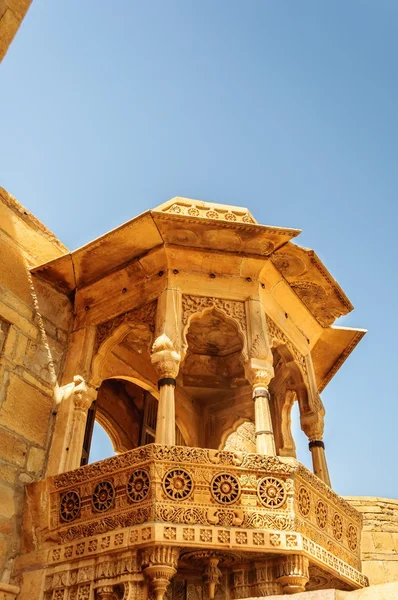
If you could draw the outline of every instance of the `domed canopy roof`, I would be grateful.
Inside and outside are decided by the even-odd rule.
[[[321,333],[312,350],[318,387],[323,388],[364,334],[363,330],[335,327],[330,327],[338,317],[348,314],[353,308],[349,299],[313,250],[304,248],[291,242],[302,230],[258,224],[248,208],[210,203],[180,197],[176,197],[153,209],[142,214],[76,250],[35,268],[31,271],[68,295],[83,288],[128,265],[133,275],[138,280],[169,269],[178,262],[181,268],[204,272],[210,269],[221,274],[259,278],[264,263],[269,260],[322,329]]]

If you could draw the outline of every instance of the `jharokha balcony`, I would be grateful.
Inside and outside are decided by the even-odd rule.
[[[367,585],[360,563],[361,516],[331,489],[323,439],[325,409],[319,395],[363,335],[363,331],[332,326],[337,317],[348,313],[353,306],[314,252],[291,243],[299,231],[259,225],[246,208],[214,205],[176,198],[80,249],[33,270],[33,275],[65,293],[74,303],[74,320],[60,380],[55,390],[56,408],[45,477],[26,486],[22,549],[14,568],[22,583],[20,600],[163,600],[237,599],[325,588],[349,590]],[[93,464],[87,464],[94,419],[108,432],[117,455]],[[294,403],[312,455],[313,473],[297,461],[291,428],[291,414]]]
[[[352,589],[366,585],[366,579],[360,572],[361,516],[316,476],[294,459],[250,453],[151,444],[30,485],[27,503],[31,510],[25,515],[36,538],[25,542],[40,548],[39,559],[48,564],[45,586],[45,599],[75,598],[62,590],[108,586],[116,594],[121,590],[120,598],[135,598],[143,594],[147,581],[158,600],[166,593],[172,595],[173,587],[203,583],[208,596],[243,598],[329,587]],[[175,574],[174,584],[167,587]]]

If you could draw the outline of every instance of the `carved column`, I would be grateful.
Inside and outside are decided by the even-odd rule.
[[[77,393],[76,400],[78,406],[81,401],[85,404],[83,397],[83,388],[87,388],[87,393],[89,394],[88,407],[95,398],[96,394],[95,389],[84,383],[90,381],[90,366],[92,358],[96,332],[95,326],[88,326],[72,333],[70,337],[62,380],[63,385],[56,388],[54,394],[57,407],[57,415],[49,455],[46,476],[51,476],[80,466],[81,450],[83,443],[85,426],[79,427],[79,421],[86,420],[88,408],[83,406],[83,413],[76,414],[75,398],[73,394]],[[76,447],[76,432],[82,429],[83,433],[79,442],[76,457],[72,448]],[[81,398],[77,397],[82,394]]]
[[[218,567],[219,559],[218,557],[209,557],[207,566],[205,570],[203,575],[203,579],[204,583],[208,585],[208,594],[210,600],[214,600],[216,586],[219,584],[221,576],[221,572]]]
[[[56,400],[60,407],[57,419],[53,441],[50,456],[51,458],[48,469],[49,473],[69,471],[79,467],[81,458],[88,410],[95,399],[97,395],[97,391],[86,383],[82,376],[75,375],[72,382],[56,390]]]
[[[331,485],[325,454],[325,446],[323,441],[324,425],[325,409],[319,394],[313,365],[311,355],[306,356],[306,363],[309,387],[308,392],[308,397],[310,410],[300,415],[301,427],[309,440],[309,448],[312,454],[313,470],[316,475],[330,487]]]
[[[277,566],[277,581],[282,587],[283,594],[293,594],[305,591],[305,587],[309,580],[309,574],[308,569],[309,563],[308,558],[304,557],[304,556],[292,554],[281,558]]]
[[[252,359],[246,367],[246,376],[252,385],[255,419],[256,452],[265,455],[276,455],[274,434],[273,429],[270,410],[270,394],[268,390],[269,383],[272,378],[274,373],[272,365],[266,361],[254,360]]]
[[[73,470],[80,466],[87,416],[88,411],[93,401],[97,395],[97,391],[86,384],[82,377],[75,375],[72,393],[73,411],[73,416],[69,444],[66,450],[65,471]]]
[[[245,366],[246,376],[252,385],[253,391],[255,421],[256,453],[272,455],[276,455],[274,436],[269,405],[270,397],[268,386],[274,374],[272,363],[273,358],[267,335],[267,327],[264,307],[258,299],[249,298],[246,302],[248,354],[249,358]]]
[[[158,375],[159,401],[156,431],[155,442],[161,444],[175,445],[175,405],[174,396],[177,376],[181,360],[180,350],[181,346],[181,315],[182,311],[181,302],[181,294],[177,289],[166,288],[158,298],[156,320],[156,338],[152,348],[151,362],[155,367]]]
[[[312,456],[313,470],[315,475],[316,475],[330,487],[331,487],[331,483],[325,454],[325,445],[323,441],[323,432],[324,428],[323,417],[319,412],[317,414],[313,414],[301,416],[301,427],[309,439],[309,446]]]
[[[174,392],[176,384],[176,377],[178,373],[181,358],[179,353],[175,349],[169,338],[164,333],[155,342],[152,349],[151,360],[155,367],[159,378],[158,382],[159,392],[159,402],[156,429],[155,442],[159,444],[175,445],[175,403]]]
[[[150,587],[157,600],[163,600],[164,595],[171,580],[177,572],[177,566],[180,549],[175,547],[159,546],[143,549],[141,557],[141,562],[144,574],[150,580]]]

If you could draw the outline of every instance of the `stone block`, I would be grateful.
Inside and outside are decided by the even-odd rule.
[[[0,536],[4,536],[6,537],[10,535],[13,531],[13,525],[11,520],[3,518],[0,518]]]
[[[65,331],[69,330],[70,321],[72,317],[72,306],[70,300],[64,295],[54,289],[37,278],[33,278],[33,282],[35,293],[37,294],[38,312],[43,319],[45,330],[49,336],[54,331],[53,326]]]
[[[45,457],[45,454],[44,450],[35,447],[31,447],[28,458],[27,465],[27,471],[37,473],[43,469]]]
[[[28,569],[23,572],[20,584],[20,592],[18,596],[18,600],[34,600],[43,598],[44,578],[45,571],[31,570]]]
[[[11,374],[6,398],[1,407],[0,412],[0,424],[14,431],[30,441],[38,445],[44,446],[46,441],[49,424],[50,415],[53,403],[52,398],[44,394],[22,380],[16,374]]]
[[[17,469],[13,466],[9,464],[4,463],[0,463],[0,483],[5,483],[9,485],[14,485]]]
[[[58,371],[58,367],[62,356],[62,351],[58,344],[52,340],[45,345],[38,341],[29,340],[27,346],[25,355],[23,361],[24,366],[32,373],[47,383],[52,385],[55,381],[55,377]]]
[[[27,319],[21,315],[15,308],[3,302],[2,298],[1,289],[0,290],[0,315],[6,320],[22,331],[27,335],[33,339],[39,338],[39,332],[38,328],[34,325]]]
[[[4,429],[0,428],[0,440],[1,456],[2,460],[16,465],[21,467],[25,464],[28,448],[27,444]]]
[[[293,600],[398,600],[398,582],[379,585],[373,585],[367,588],[347,592],[329,589],[330,590],[320,590],[309,592],[305,592],[294,594],[288,596],[284,595],[276,595],[268,596],[266,600],[282,600],[290,597]]]
[[[4,517],[9,518],[13,517],[15,513],[15,508],[14,491],[10,486],[4,485],[0,483],[0,516]]]
[[[7,0],[7,2],[8,6],[20,21],[22,20],[30,5],[32,0]]]
[[[362,564],[362,570],[363,574],[367,576],[371,585],[381,584],[386,582],[385,562],[382,560],[373,560],[371,561],[364,561]]]
[[[28,341],[29,341],[27,337],[21,333],[19,333],[17,339],[15,348],[15,352],[14,356],[16,361],[20,364],[22,363],[24,355],[25,355],[27,347]]]
[[[14,307],[14,308],[20,315],[24,317],[30,321],[32,321],[34,316],[34,310],[32,306],[28,305],[25,301],[21,300],[18,296],[7,289],[4,289],[2,296],[2,300],[7,304]]]
[[[362,534],[361,545],[361,549],[362,553],[373,553],[375,550],[374,542],[372,533],[367,531],[363,531]]]
[[[6,9],[1,17],[0,22],[0,61],[4,57],[7,51],[9,46],[15,35],[19,27],[20,22],[19,21],[11,10]]]
[[[12,292],[27,304],[32,306],[32,295],[29,282],[27,266],[21,252],[17,250],[14,246],[7,242],[0,235],[0,256],[5,257],[0,263],[0,280],[2,284],[8,291],[7,296]],[[3,31],[3,25],[10,27],[10,36],[11,34],[11,26],[13,21],[15,26],[15,18],[12,17],[12,13],[8,10],[4,15],[0,22],[0,55],[1,57],[2,46],[1,39]],[[16,23],[16,28],[12,36],[13,36],[18,26]]]
[[[5,538],[0,538],[0,571],[2,572],[7,556],[9,549],[9,543],[7,539]],[[1,595],[0,596],[0,600],[2,600]]]
[[[2,352],[7,358],[11,359],[14,353],[15,345],[16,347],[17,335],[17,331],[12,325],[9,329],[7,334],[5,340],[2,350]]]
[[[8,7],[6,1],[7,0],[0,0],[0,20],[1,18],[7,9]]]
[[[392,534],[385,532],[374,532],[372,535],[373,540],[375,549],[376,552],[381,553],[388,553],[395,552],[395,549]]]

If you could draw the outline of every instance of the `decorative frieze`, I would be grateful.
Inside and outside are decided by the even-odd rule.
[[[182,321],[184,328],[188,324],[189,318],[194,314],[203,312],[204,310],[212,307],[216,308],[234,320],[239,326],[242,333],[245,333],[247,329],[245,306],[244,302],[214,297],[188,295],[184,294],[182,297]]]
[[[155,330],[156,310],[157,302],[153,301],[145,304],[116,316],[109,320],[98,325],[97,328],[94,350],[94,355],[100,346],[106,339],[110,337],[117,328],[126,323],[139,324],[145,324],[153,335]]]
[[[56,564],[128,548],[151,544],[223,548],[227,546],[237,552],[282,552],[288,550],[307,551],[328,566],[333,556],[339,556],[342,561],[341,576],[347,580],[360,565],[358,542],[361,524],[359,514],[327,486],[294,459],[254,454],[152,444],[51,479],[51,528],[63,545],[53,549],[51,561]],[[311,540],[316,545],[312,546],[303,540]]]

